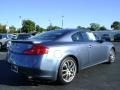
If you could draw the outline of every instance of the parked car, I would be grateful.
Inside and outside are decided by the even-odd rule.
[[[13,36],[12,40],[25,40],[33,36],[32,34],[28,33],[22,33],[18,34],[18,36],[14,35]],[[11,40],[10,39],[7,43],[6,48],[8,49],[9,48],[11,44]]]
[[[115,42],[120,41],[120,33],[114,35],[114,40]]]
[[[39,34],[27,40],[18,40],[12,41],[11,46],[8,51],[8,62],[11,68],[10,69],[15,72],[19,73],[24,74],[27,76],[34,77],[32,78],[38,77],[43,79],[47,79],[57,81],[62,84],[66,84],[72,82],[74,79],[79,70],[102,63],[107,62],[107,63],[111,63],[115,61],[115,48],[113,44],[109,42],[105,42],[101,40],[97,40],[92,32],[84,30],[77,30],[65,29],[63,30],[50,31],[43,33]]]
[[[12,39],[13,35],[11,34],[0,34],[0,49],[5,48],[6,48],[7,42]]]
[[[101,38],[106,41],[111,41],[111,38],[109,34],[103,34]]]
[[[25,40],[33,36],[32,34],[26,33],[20,33],[17,37],[16,39],[19,40]]]

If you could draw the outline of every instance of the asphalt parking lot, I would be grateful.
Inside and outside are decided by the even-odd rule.
[[[54,83],[50,83],[42,81],[40,82],[36,82],[29,80],[25,78],[20,75],[10,71],[7,65],[5,60],[6,56],[6,51],[4,50],[0,52],[0,90],[120,90],[120,43],[114,43],[114,44],[116,48],[117,53],[116,54],[116,62],[112,64],[102,64],[88,68],[84,70],[80,71],[80,72],[77,76],[75,80],[70,84],[66,85],[58,85]]]

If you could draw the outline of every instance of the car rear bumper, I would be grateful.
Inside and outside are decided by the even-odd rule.
[[[15,65],[18,69],[19,70],[15,71],[14,72],[23,74],[27,76],[29,76],[33,78],[38,78],[42,79],[51,80],[55,81],[56,79],[54,72],[42,70],[34,68],[23,67],[21,66]],[[14,67],[14,64],[8,63],[9,68],[13,71],[11,68],[13,65]]]

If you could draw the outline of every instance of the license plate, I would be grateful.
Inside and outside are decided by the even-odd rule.
[[[18,66],[15,65],[11,65],[11,70],[14,72],[18,73]]]

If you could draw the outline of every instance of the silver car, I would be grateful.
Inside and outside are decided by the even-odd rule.
[[[0,49],[5,48],[7,47],[7,43],[12,39],[13,35],[11,34],[0,34]]]
[[[73,81],[76,75],[79,71],[79,70],[102,63],[107,62],[107,63],[111,63],[115,61],[115,48],[113,44],[109,42],[105,42],[101,40],[96,40],[96,38],[93,33],[88,30],[82,30],[66,29],[64,30],[60,30],[50,31],[43,33],[37,35],[27,40],[18,40],[12,41],[10,48],[9,46],[8,55],[8,62],[11,68],[11,70],[15,72],[24,74],[31,77],[35,77],[40,78],[52,80],[60,82],[61,84],[65,84],[69,83]]]

